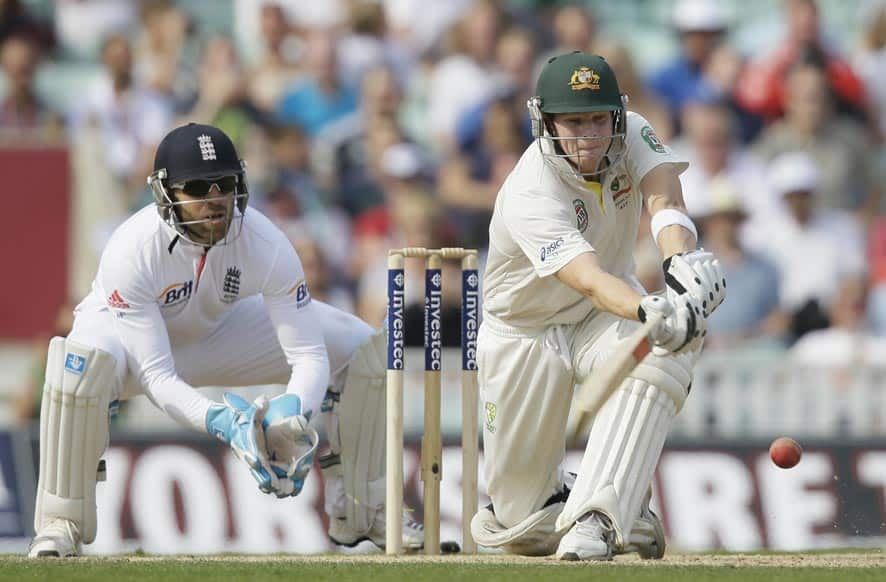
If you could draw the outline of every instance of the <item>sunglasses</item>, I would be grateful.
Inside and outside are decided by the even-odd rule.
[[[180,189],[187,195],[191,197],[206,197],[209,193],[214,185],[218,188],[219,193],[224,194],[235,192],[238,182],[238,176],[225,176],[212,179],[198,179],[190,180],[186,182],[172,185],[172,189]]]

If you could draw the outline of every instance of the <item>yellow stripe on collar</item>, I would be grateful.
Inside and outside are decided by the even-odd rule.
[[[589,181],[585,180],[584,182],[586,187],[592,192],[596,195],[598,202],[599,207],[601,211],[605,214],[605,207],[603,197],[603,193],[602,184],[598,182],[594,181]]]

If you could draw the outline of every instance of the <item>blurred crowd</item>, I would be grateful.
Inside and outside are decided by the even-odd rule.
[[[886,218],[883,185],[886,175],[886,1],[863,1],[856,38],[836,44],[816,0],[772,0],[770,17],[783,23],[774,45],[741,51],[732,40],[739,4],[714,0],[675,0],[659,24],[679,48],[671,58],[647,67],[627,35],[611,34],[595,2],[479,0],[246,0],[225,3],[234,19],[227,31],[207,30],[181,3],[170,0],[0,0],[0,55],[4,92],[0,106],[0,139],[5,143],[62,142],[74,151],[73,182],[83,196],[113,200],[111,224],[151,201],[145,186],[156,144],[169,129],[187,121],[210,123],[225,129],[249,164],[250,204],[268,214],[289,236],[304,262],[313,295],[380,325],[386,305],[385,258],[387,249],[402,246],[457,246],[486,248],[489,216],[499,186],[531,140],[525,104],[541,65],[550,55],[579,49],[603,55],[614,68],[630,108],[650,120],[660,137],[692,163],[682,177],[686,205],[701,230],[702,244],[724,263],[731,292],[710,323],[709,350],[781,346],[808,360],[883,361],[886,354]],[[58,71],[92,62],[98,72],[57,111],[37,88],[36,75],[42,66]],[[661,288],[661,258],[645,230],[635,258],[640,278],[649,290]],[[448,286],[448,343],[457,344],[458,280]],[[412,309],[421,310],[421,281],[417,266],[408,288]],[[96,257],[112,225],[90,223]],[[255,22],[255,33],[240,43],[233,32],[244,22]],[[412,317],[411,339],[421,342],[420,317]]]

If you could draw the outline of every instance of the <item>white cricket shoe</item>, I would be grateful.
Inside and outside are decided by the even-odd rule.
[[[593,560],[604,561],[612,559],[613,551],[613,531],[609,519],[601,513],[596,511],[591,511],[580,518],[560,541],[557,551],[557,557],[562,560],[576,561]]]
[[[640,516],[634,521],[633,526],[629,535],[628,544],[624,552],[636,551],[642,559],[662,559],[666,550],[666,539],[661,519],[650,509],[648,498],[641,507]]]
[[[405,550],[418,550],[424,548],[424,530],[423,525],[412,519],[411,512],[404,509],[402,515],[402,545]],[[372,529],[369,531],[369,536],[372,542],[384,550],[386,543],[386,518],[384,508],[377,513]]]
[[[59,518],[52,520],[40,530],[29,546],[28,557],[33,558],[56,557],[75,557],[80,555],[81,551],[80,535],[77,526],[70,520]]]
[[[328,533],[329,537],[335,544],[349,548],[353,548],[364,541],[369,541],[380,549],[385,550],[386,544],[385,511],[381,508],[376,515],[372,528],[365,534],[358,534],[349,526],[345,518],[331,518]],[[424,533],[423,526],[412,519],[410,513],[404,510],[402,520],[402,532],[403,548],[407,550],[418,550],[424,547]]]

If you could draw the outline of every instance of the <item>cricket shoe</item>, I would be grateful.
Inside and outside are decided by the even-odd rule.
[[[636,551],[642,559],[662,559],[666,550],[666,539],[661,519],[650,509],[648,496],[641,508],[640,516],[634,522],[629,537],[627,545],[622,553]]]
[[[81,547],[79,530],[71,520],[57,518],[50,521],[41,529],[30,544],[28,554],[28,558],[61,557],[75,557],[81,555]]]
[[[328,533],[329,537],[335,544],[348,548],[353,548],[365,541],[369,541],[378,548],[384,550],[386,546],[386,540],[385,513],[383,508],[376,515],[372,528],[364,534],[358,534],[348,524],[346,518],[331,518]],[[412,519],[409,512],[404,510],[402,520],[402,545],[405,550],[410,551],[422,549],[424,544],[424,533],[423,526]]]
[[[601,513],[596,511],[591,511],[582,516],[572,527],[560,541],[557,551],[557,557],[562,560],[575,561],[593,560],[598,561],[607,561],[612,559],[613,552],[614,532],[609,519]]]

